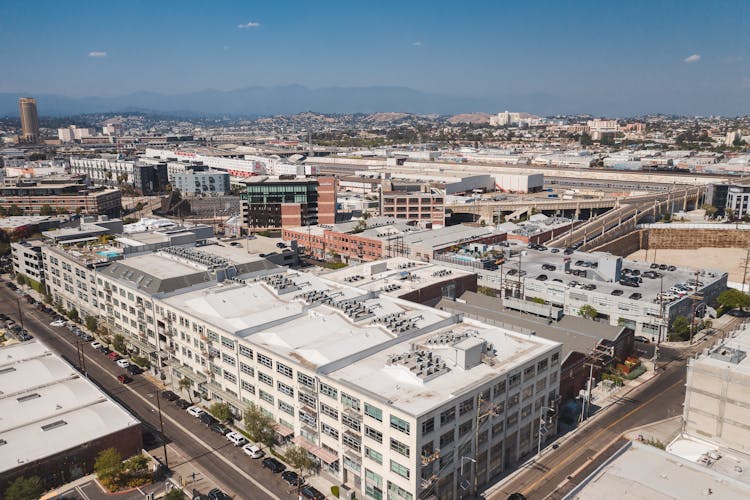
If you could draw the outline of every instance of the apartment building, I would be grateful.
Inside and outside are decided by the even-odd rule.
[[[120,190],[89,187],[79,179],[21,179],[14,182],[0,187],[0,206],[7,209],[16,206],[26,214],[39,214],[42,207],[46,205],[55,210],[71,213],[78,213],[94,215],[119,215],[121,208],[121,195]]]
[[[445,226],[445,196],[443,191],[436,189],[430,189],[426,191],[382,191],[381,196],[381,215],[387,217],[393,217],[400,220],[409,221],[417,221],[438,226]]]
[[[139,193],[145,195],[163,191],[168,183],[167,166],[164,162],[144,162],[128,160],[124,160],[114,157],[90,158],[84,158],[70,157],[70,170],[72,174],[85,175],[94,185],[114,187],[130,186]]]
[[[456,498],[462,478],[474,489],[536,450],[540,417],[558,402],[560,344],[487,325],[381,293],[274,266],[257,257],[238,266],[231,248],[209,246],[194,249],[167,249],[114,262],[97,274],[100,314],[113,332],[123,333],[131,344],[142,348],[152,359],[157,358],[166,381],[176,387],[179,379],[186,376],[205,400],[227,402],[239,419],[249,402],[257,405],[275,420],[278,439],[305,447],[316,460],[321,474],[333,482],[350,486],[362,498]]]
[[[29,241],[11,242],[11,255],[14,273],[19,275],[19,273],[40,283],[44,283],[44,270],[41,243],[38,239]]]
[[[213,171],[186,171],[185,173],[174,173],[171,182],[174,189],[178,190],[182,194],[188,196],[223,196],[229,194],[230,190],[230,176],[227,172]]]

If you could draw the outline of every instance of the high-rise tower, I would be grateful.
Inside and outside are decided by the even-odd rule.
[[[35,98],[23,97],[19,99],[19,108],[22,132],[22,141],[33,143],[38,141],[39,137],[39,123]]]

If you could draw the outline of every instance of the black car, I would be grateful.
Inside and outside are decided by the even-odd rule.
[[[295,472],[286,470],[281,475],[282,479],[287,482],[291,486],[299,486],[304,484],[304,479]]]
[[[659,268],[659,264],[653,263],[650,265],[650,269],[657,269]]]
[[[642,294],[637,292],[630,294],[629,298],[633,300],[638,300],[642,298]]]
[[[675,266],[672,265],[668,266],[667,270],[670,271],[676,271],[676,266]]]
[[[575,249],[571,247],[568,247],[563,251],[564,255],[570,255],[574,253],[575,251]]]
[[[216,423],[213,423],[208,426],[210,430],[217,433],[221,435],[225,435],[231,431],[231,429],[218,422],[214,422]]]
[[[175,403],[178,408],[185,410],[191,406],[193,405],[189,402],[185,400],[180,398]]]
[[[616,296],[620,296],[624,294],[623,290],[617,289],[613,290],[612,289],[611,295]]]
[[[286,466],[276,459],[271,457],[267,457],[262,462],[262,466],[270,470],[275,473],[279,473],[286,470]]]
[[[167,390],[166,390],[161,393],[161,397],[171,402],[178,400],[180,398],[176,394],[171,391]]]
[[[201,414],[199,418],[202,422],[208,426],[210,426],[214,424],[219,423],[219,421],[209,413],[205,412]]]
[[[81,340],[82,340],[86,342],[92,342],[94,339],[94,337],[88,334],[84,333],[80,336]]]
[[[131,375],[138,375],[142,373],[143,371],[139,366],[131,363],[131,365],[130,363],[126,369],[126,371]]]
[[[557,248],[553,248],[549,251],[551,251],[551,253],[559,253],[560,250]]]
[[[541,274],[536,277],[536,280],[542,281],[546,281],[548,278],[548,276],[544,274]]]
[[[315,488],[311,486],[305,486],[300,490],[300,494],[302,498],[313,500],[325,500],[325,495]]]
[[[108,347],[102,345],[97,348],[97,350],[101,352],[102,354],[107,355],[112,352],[111,351]]]
[[[210,490],[208,494],[208,499],[211,500],[231,500],[231,497],[218,488],[213,488],[215,489]]]

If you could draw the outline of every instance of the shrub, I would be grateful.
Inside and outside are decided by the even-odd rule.
[[[340,490],[339,486],[333,485],[335,486],[331,486],[331,492],[334,497],[339,498]]]
[[[94,469],[100,481],[115,478],[121,474],[123,467],[122,458],[119,452],[114,448],[110,448],[103,450],[98,454],[94,465]]]
[[[44,487],[41,479],[37,476],[32,476],[28,478],[20,477],[13,481],[5,491],[5,498],[8,500],[25,500],[39,498],[44,491]]]
[[[141,454],[135,455],[129,459],[124,463],[124,468],[130,472],[133,473],[141,472],[147,470],[149,462],[148,458]]]
[[[225,403],[214,403],[209,407],[209,411],[213,416],[222,421],[231,421],[233,416],[229,404]]]
[[[638,377],[644,373],[645,373],[646,369],[643,365],[640,365],[632,370],[626,375],[623,377],[628,380],[632,380]]]
[[[184,491],[178,488],[173,488],[162,498],[165,500],[183,500],[184,498]]]

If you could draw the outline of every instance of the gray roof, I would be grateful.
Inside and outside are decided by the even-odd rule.
[[[580,317],[566,315],[558,322],[550,323],[545,319],[501,307],[499,298],[495,298],[472,292],[465,292],[461,297],[466,303],[458,302],[443,298],[435,307],[454,313],[463,313],[468,317],[492,324],[533,332],[540,337],[562,343],[562,357],[564,361],[572,351],[587,354],[592,351],[601,340],[615,341],[619,336],[623,328],[612,326],[604,322],[591,321]]]

